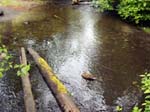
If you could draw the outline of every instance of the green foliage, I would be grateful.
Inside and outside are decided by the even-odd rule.
[[[132,111],[133,112],[142,112],[142,109],[140,109],[136,106],[135,106]]]
[[[19,65],[17,64],[13,66],[15,67],[13,68],[17,69],[17,76],[23,76],[27,75],[27,74],[30,69],[30,65],[26,65],[22,64]]]
[[[134,22],[139,23],[141,21],[146,21],[150,20],[150,1],[148,0],[121,0],[120,5],[119,3],[118,7],[117,11],[118,9],[118,14],[125,19],[131,19],[131,21],[136,21]]]
[[[144,75],[140,75],[142,78],[141,82],[142,84],[141,89],[143,90],[145,94],[150,94],[150,73],[145,73]]]
[[[121,112],[122,111],[122,107],[118,106],[117,105],[116,110],[117,112]]]
[[[143,104],[141,105],[144,106],[143,111],[144,112],[150,112],[150,73],[144,73],[146,74],[140,76],[142,77],[141,84],[142,84],[141,88],[143,91],[145,95],[145,100]],[[139,109],[139,108],[135,106],[132,112],[142,112],[142,109]]]
[[[100,6],[100,11],[109,10],[113,10],[114,9],[112,3],[113,5],[113,0],[98,0],[98,2],[95,2],[96,4]]]
[[[4,72],[5,72],[11,68],[13,67],[12,64],[12,62],[10,60],[12,56],[10,55],[9,54],[6,47],[3,45],[1,46],[0,47],[0,78],[3,76]]]
[[[144,21],[149,21],[150,19],[150,1],[148,0],[96,0],[99,1],[94,3],[98,3],[96,4],[100,5],[100,10],[113,10],[117,12],[123,19],[127,19],[134,22],[138,24],[139,22]]]
[[[13,68],[13,69],[17,69],[17,76],[25,76],[30,69],[30,65],[16,64],[14,65],[11,61],[12,56],[9,54],[7,48],[3,45],[1,46],[0,47],[0,78],[2,78],[4,73],[10,69]]]
[[[150,73],[146,73],[143,75],[141,75],[142,79],[141,83],[142,83],[141,89],[142,89],[145,95],[145,101],[142,105],[146,108],[144,108],[144,112],[150,112]]]

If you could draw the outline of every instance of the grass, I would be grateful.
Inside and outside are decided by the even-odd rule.
[[[0,6],[20,6],[21,4],[21,2],[17,0],[1,0],[0,2]]]
[[[31,2],[34,3],[41,4],[45,1],[47,0],[35,0],[29,1],[15,0],[0,0],[0,6],[13,6],[17,7],[22,6],[26,6],[26,4],[30,4]]]

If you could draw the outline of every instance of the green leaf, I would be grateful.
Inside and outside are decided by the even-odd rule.
[[[19,68],[21,66],[17,64],[15,64],[14,67],[14,69]]]
[[[19,71],[17,71],[17,76],[21,76],[21,72]]]
[[[150,99],[150,95],[148,95],[144,98],[146,99]]]
[[[0,73],[0,78],[4,77],[3,76],[3,73],[1,71]]]
[[[132,111],[133,112],[141,112],[143,110],[141,109],[140,109],[136,106],[135,106]]]
[[[122,111],[122,107],[118,106],[116,107],[116,111],[121,112]]]
[[[146,94],[150,93],[150,90],[148,89],[143,92]]]
[[[0,72],[3,72],[4,70],[4,68],[0,68]]]

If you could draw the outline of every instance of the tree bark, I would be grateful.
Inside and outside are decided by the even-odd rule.
[[[21,76],[23,89],[24,93],[24,100],[26,112],[36,112],[35,104],[32,92],[31,88],[31,84],[29,78],[29,74],[28,72],[25,76]],[[21,50],[21,54],[20,59],[21,64],[27,65],[26,54],[25,55],[25,50],[22,46]]]
[[[29,53],[30,53],[38,66],[41,71],[44,78],[46,82],[53,94],[62,111],[65,112],[80,112],[78,108],[73,101],[66,87],[64,86],[53,72],[51,68],[44,59],[40,57],[38,53],[33,50],[32,48],[28,48]]]

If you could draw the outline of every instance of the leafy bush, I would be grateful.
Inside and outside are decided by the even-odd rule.
[[[142,79],[141,84],[142,82],[142,87],[140,88],[144,91],[145,97],[145,102],[141,105],[145,106],[144,112],[150,112],[150,73],[146,73],[143,75],[141,75]]]
[[[112,3],[113,5],[113,1],[111,0],[99,0],[96,2],[95,3],[100,6],[100,11],[109,10],[114,10]]]
[[[143,109],[140,109],[136,106],[134,107],[132,112],[145,112],[150,112],[150,73],[145,73],[145,74],[140,76],[142,77],[141,84],[142,84],[141,88],[143,91],[145,95],[145,100],[143,104],[142,105],[144,106],[143,111],[141,110]]]
[[[127,19],[134,22],[138,24],[139,22],[144,21],[149,21],[150,19],[150,1],[148,0],[96,0],[99,1],[94,3],[98,3],[99,6],[100,4],[100,10],[104,11],[105,10],[112,10],[117,12],[123,19]]]
[[[131,21],[135,21],[135,23],[139,23],[141,21],[146,21],[150,20],[150,1],[148,0],[121,0],[120,5],[119,3],[118,7],[117,11],[118,9],[118,14],[125,19],[130,19]]]
[[[133,112],[141,112],[143,110],[141,109],[140,109],[136,106],[135,106],[132,111]]]
[[[2,78],[4,73],[10,69],[12,68],[17,70],[17,76],[25,76],[30,69],[30,65],[19,64],[15,64],[15,66],[11,61],[12,56],[9,54],[7,48],[6,49],[5,45],[1,45],[3,46],[0,46],[0,78]]]
[[[30,65],[19,64],[21,65],[16,64],[15,66],[14,64],[14,69],[15,69],[19,70],[17,72],[17,76],[23,76],[27,75],[27,74],[30,69]]]
[[[1,46],[0,47],[0,78],[3,76],[4,72],[5,72],[11,68],[12,68],[12,62],[9,61],[11,57],[11,54],[10,56],[5,46],[3,45]]]

